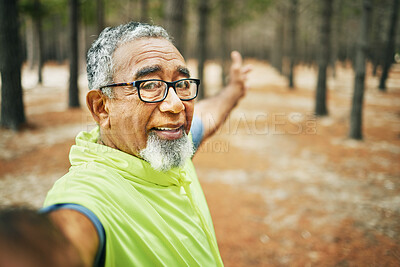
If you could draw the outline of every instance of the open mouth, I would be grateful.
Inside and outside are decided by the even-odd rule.
[[[156,127],[152,128],[158,136],[162,139],[170,140],[174,140],[179,138],[182,137],[183,133],[183,126],[179,126],[181,127]]]

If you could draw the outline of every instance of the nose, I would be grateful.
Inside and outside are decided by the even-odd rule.
[[[185,107],[184,106],[182,102],[177,95],[175,91],[172,87],[170,87],[168,93],[167,97],[161,103],[159,107],[161,112],[168,112],[175,113],[179,113],[184,110]]]

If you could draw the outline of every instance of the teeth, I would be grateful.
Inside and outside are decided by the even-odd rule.
[[[174,128],[160,127],[155,128],[158,130],[165,131],[171,131],[176,129]]]

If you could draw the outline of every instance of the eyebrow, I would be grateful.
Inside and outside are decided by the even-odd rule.
[[[135,73],[134,79],[137,80],[150,74],[161,71],[161,66],[157,65],[153,65],[155,66],[147,66],[140,69]]]
[[[161,66],[159,65],[156,65],[152,66],[147,66],[142,68],[135,72],[134,79],[137,80],[150,74],[158,72],[162,70]],[[183,66],[178,66],[176,69],[177,72],[184,76],[188,78],[190,77],[190,73],[189,69]]]
[[[188,68],[181,66],[180,65],[177,69],[177,71],[188,78],[190,77],[190,72]]]

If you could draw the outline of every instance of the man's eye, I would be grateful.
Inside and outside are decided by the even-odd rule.
[[[151,81],[143,83],[140,86],[141,89],[146,90],[151,90],[158,89],[162,87],[162,82],[156,81]]]
[[[190,84],[189,81],[182,81],[176,84],[176,86],[177,88],[182,89],[186,89],[190,88]]]

